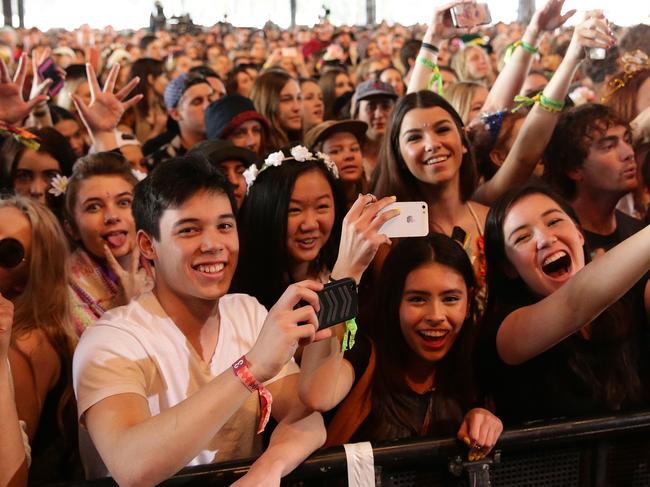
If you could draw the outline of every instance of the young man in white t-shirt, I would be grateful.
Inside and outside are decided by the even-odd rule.
[[[153,485],[177,473],[183,466],[215,462],[251,456],[261,452],[260,438],[255,433],[268,407],[261,399],[272,395],[271,413],[278,422],[268,447],[237,485],[279,485],[281,479],[324,442],[325,432],[321,416],[306,409],[297,397],[298,368],[291,359],[297,347],[332,333],[328,329],[316,334],[319,283],[307,281],[291,285],[268,313],[254,298],[246,295],[226,295],[237,264],[239,246],[235,216],[236,206],[226,178],[198,156],[187,156],[163,162],[136,188],[133,205],[139,250],[155,267],[154,291],[141,295],[126,306],[109,311],[82,336],[74,358],[73,372],[82,432],[89,432],[89,446],[81,449],[88,476],[112,475],[120,485]],[[310,303],[295,310],[301,300]],[[258,394],[250,392],[262,384]]]

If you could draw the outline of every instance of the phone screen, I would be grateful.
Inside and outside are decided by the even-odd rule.
[[[466,3],[453,7],[451,10],[451,16],[454,27],[463,28],[487,24],[491,23],[491,15],[487,3]]]
[[[38,68],[38,73],[42,79],[53,79],[52,83],[49,88],[48,93],[51,96],[55,96],[61,89],[63,87],[64,81],[58,71],[55,63],[52,58],[47,58]]]

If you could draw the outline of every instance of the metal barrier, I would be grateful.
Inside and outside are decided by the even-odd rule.
[[[467,450],[456,438],[403,440],[373,444],[373,449],[377,487],[459,486],[482,487],[574,487],[650,487],[650,412],[638,413],[532,425],[522,429],[505,430],[491,456],[480,462],[465,462]],[[291,487],[306,486],[312,487],[347,485],[346,457],[342,446],[317,451],[283,481],[283,485]],[[163,483],[163,487],[227,486],[245,473],[253,460],[248,460],[187,468]],[[68,485],[66,486],[103,487],[116,485],[110,478]]]

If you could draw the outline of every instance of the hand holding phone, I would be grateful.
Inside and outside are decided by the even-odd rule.
[[[344,278],[339,280],[330,282],[325,285],[322,291],[317,292],[319,298],[320,310],[317,314],[319,325],[318,330],[322,330],[346,321],[356,317],[358,313],[358,297],[356,287],[356,282],[350,278]],[[307,305],[306,301],[300,301],[296,307],[297,308]]]
[[[48,93],[50,97],[54,96],[60,91],[64,84],[64,80],[58,71],[57,67],[52,58],[50,56],[38,66],[38,74],[42,80],[51,79],[52,81],[49,88]]]
[[[389,205],[378,212],[378,214],[395,209],[399,209],[400,213],[385,223],[378,229],[377,233],[385,235],[390,238],[427,236],[429,232],[428,209],[427,203],[423,201],[417,202],[396,202]]]
[[[481,25],[490,24],[492,21],[490,12],[487,3],[476,3],[471,2],[457,5],[451,8],[450,12],[453,26],[457,28],[467,28]]]

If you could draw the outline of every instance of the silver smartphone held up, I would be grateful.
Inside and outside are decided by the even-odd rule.
[[[473,2],[457,5],[450,9],[451,18],[453,26],[457,28],[467,28],[479,25],[483,25],[490,24],[492,21],[491,14],[487,3],[476,3]]]
[[[426,202],[423,201],[393,202],[378,212],[380,213],[396,209],[400,209],[400,214],[392,218],[383,224],[378,231],[378,234],[384,234],[390,238],[413,237],[425,236],[429,234],[428,206]]]

